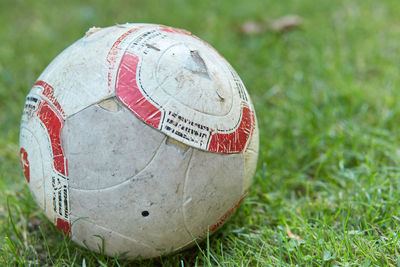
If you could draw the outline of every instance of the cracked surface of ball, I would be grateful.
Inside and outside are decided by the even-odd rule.
[[[208,44],[184,30],[153,24],[126,24],[105,28],[93,28],[54,59],[40,76],[27,97],[21,122],[20,143],[24,174],[35,199],[46,215],[57,227],[79,244],[97,252],[104,239],[104,253],[112,256],[122,254],[129,258],[149,258],[170,253],[192,245],[196,239],[201,239],[221,226],[238,206],[246,194],[255,171],[258,152],[258,131],[255,111],[245,87],[236,72],[222,56]]]

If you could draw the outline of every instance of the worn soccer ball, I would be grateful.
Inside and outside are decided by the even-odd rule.
[[[57,227],[79,244],[95,251],[103,250],[108,255],[123,255],[128,258],[148,258],[166,254],[188,247],[218,229],[238,206],[248,191],[256,166],[258,150],[258,133],[255,111],[244,85],[230,64],[210,45],[186,31],[160,25],[146,24],[126,24],[105,28],[93,28],[54,59],[37,80],[26,99],[21,122],[20,141],[20,153],[24,174],[34,198],[46,215]]]

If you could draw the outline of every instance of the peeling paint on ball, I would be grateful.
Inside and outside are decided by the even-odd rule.
[[[220,227],[236,209],[247,193],[256,167],[258,151],[258,131],[255,111],[244,85],[230,64],[210,45],[184,30],[153,24],[125,24],[106,28],[91,28],[83,38],[74,43],[53,60],[40,76],[27,97],[21,122],[20,147],[23,170],[33,196],[46,215],[59,229],[81,245],[97,251],[104,241],[104,252],[108,255],[124,254],[128,258],[149,258],[170,253],[188,247]]]

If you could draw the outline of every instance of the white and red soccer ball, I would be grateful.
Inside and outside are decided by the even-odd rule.
[[[105,253],[112,256],[124,253],[127,258],[144,258],[155,257],[185,248],[214,231],[231,215],[246,194],[255,171],[258,151],[258,132],[254,107],[240,78],[227,61],[208,44],[186,31],[160,25],[144,24],[126,24],[100,29],[94,28],[55,58],[40,76],[27,97],[21,122],[20,151],[24,174],[35,199],[50,220],[77,243],[96,251],[104,244]]]

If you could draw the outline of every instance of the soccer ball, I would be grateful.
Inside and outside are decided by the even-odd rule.
[[[246,194],[255,171],[258,152],[258,131],[254,107],[240,78],[227,61],[210,45],[186,31],[161,25],[145,24],[125,24],[106,28],[93,28],[54,59],[37,80],[26,99],[21,122],[20,139],[20,154],[24,174],[34,198],[50,220],[62,231],[80,245],[96,251],[103,250],[108,255],[123,255],[128,258],[151,258],[186,248],[219,228],[238,206]]]

